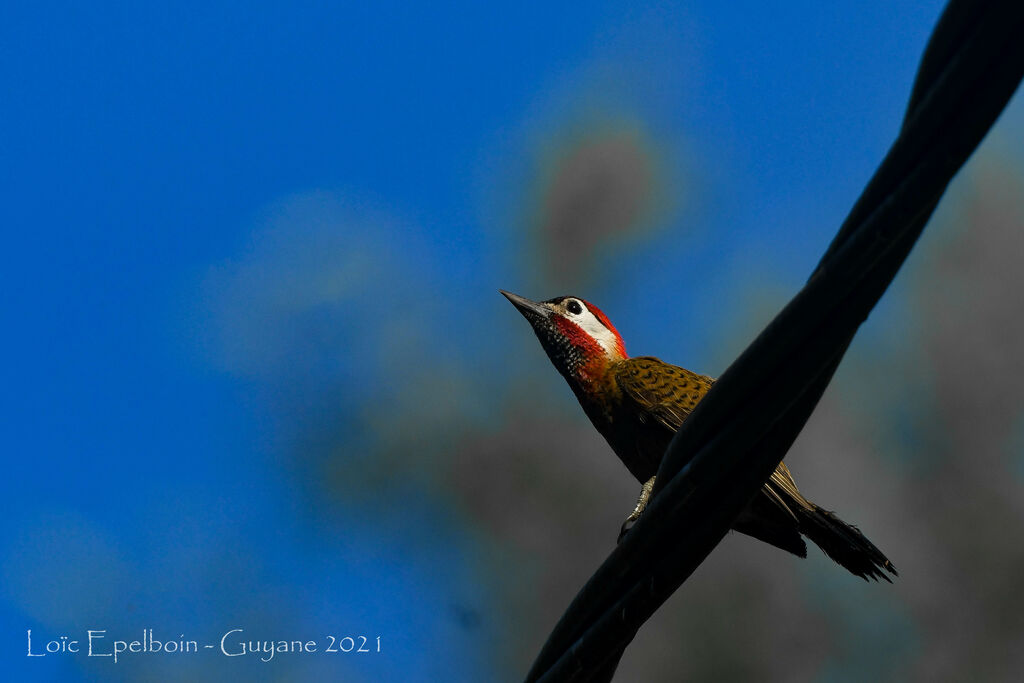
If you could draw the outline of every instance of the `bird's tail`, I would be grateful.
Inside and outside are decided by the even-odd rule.
[[[810,503],[810,507],[801,507],[794,510],[799,518],[801,533],[814,543],[829,557],[855,575],[865,579],[883,579],[891,583],[886,571],[894,576],[898,575],[896,569],[886,556],[862,534],[857,527],[847,524],[830,512]]]

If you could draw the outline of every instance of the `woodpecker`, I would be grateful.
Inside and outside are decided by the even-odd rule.
[[[642,483],[640,498],[621,529],[619,540],[643,511],[650,497],[660,461],[675,432],[714,383],[713,379],[651,357],[628,357],[623,339],[606,315],[599,308],[577,296],[560,296],[539,303],[499,289],[529,322],[553,364],[569,384],[587,416],[637,481]],[[891,581],[885,572],[897,575],[894,565],[856,528],[805,498],[799,491],[787,466],[782,462],[733,525],[733,529],[801,557],[807,557],[803,535],[820,547],[826,555],[859,578]]]

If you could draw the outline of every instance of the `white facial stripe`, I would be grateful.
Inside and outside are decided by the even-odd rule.
[[[596,340],[608,355],[613,356],[617,356],[616,339],[614,334],[609,330],[593,315],[581,300],[582,313],[574,315],[568,312],[568,317],[595,340]]]

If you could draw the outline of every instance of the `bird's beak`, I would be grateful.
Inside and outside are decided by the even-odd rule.
[[[548,308],[541,304],[512,293],[503,290],[499,290],[527,319],[532,323],[539,319],[546,320],[549,316],[551,312]]]

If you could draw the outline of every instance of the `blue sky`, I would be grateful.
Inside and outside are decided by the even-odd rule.
[[[642,8],[598,1],[571,5],[354,3],[225,4],[37,3],[5,8],[0,26],[0,223],[3,227],[3,445],[7,454],[0,556],[9,585],[0,594],[7,664],[21,680],[72,680],[110,674],[80,660],[28,661],[22,653],[25,628],[48,632],[154,624],[206,636],[242,620],[312,631],[340,628],[336,615],[401,645],[390,657],[353,663],[353,675],[438,674],[435,649],[457,642],[468,653],[463,674],[471,681],[489,670],[488,646],[501,630],[469,631],[437,616],[457,605],[486,602],[474,575],[472,543],[451,527],[430,494],[408,496],[402,524],[354,515],[350,534],[326,544],[278,471],[279,432],[272,407],[282,379],[272,363],[260,372],[222,336],[249,323],[224,322],[225,310],[245,307],[234,288],[281,282],[283,268],[299,279],[317,253],[356,252],[379,279],[349,311],[369,326],[397,312],[415,322],[447,297],[509,314],[496,289],[525,289],[537,282],[515,256],[545,149],[589,121],[630,121],[659,142],[658,157],[672,182],[662,188],[664,207],[650,238],[624,248],[628,258],[605,257],[601,300],[638,351],[717,363],[716,337],[738,324],[738,285],[752,272],[794,288],[804,279],[896,133],[918,59],[942,3],[662,3]],[[496,371],[478,348],[487,331],[462,335],[456,317],[443,317],[423,361],[466,358],[480,372]],[[354,383],[374,377],[373,343],[355,330],[337,338],[347,351],[337,375]],[[295,349],[263,338],[253,358]],[[654,315],[665,298],[678,302],[679,318]],[[423,549],[406,541],[421,535],[439,541]],[[317,379],[306,377],[291,388],[298,396]],[[490,312],[466,325],[491,325]]]

